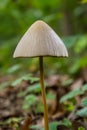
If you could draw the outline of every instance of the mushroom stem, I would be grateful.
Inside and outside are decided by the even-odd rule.
[[[49,130],[48,121],[48,113],[46,101],[46,96],[44,84],[44,79],[43,66],[43,56],[41,56],[39,57],[40,67],[40,80],[41,86],[42,96],[44,108],[44,121],[45,125],[44,123],[45,130]]]

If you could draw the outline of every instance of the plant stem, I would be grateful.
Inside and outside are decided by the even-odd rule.
[[[45,124],[44,123],[45,130],[49,130],[48,121],[48,113],[46,101],[46,96],[44,84],[44,79],[43,66],[43,57],[41,57],[43,56],[39,57],[40,67],[40,80],[41,86],[42,96],[44,108],[44,122]]]

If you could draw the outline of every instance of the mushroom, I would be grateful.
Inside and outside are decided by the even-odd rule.
[[[30,26],[30,27],[24,35],[20,41],[16,48],[13,56],[14,58],[19,57],[39,57],[40,71],[40,78],[41,88],[42,96],[44,107],[44,118],[45,126],[45,130],[48,130],[49,129],[48,124],[48,114],[46,101],[46,97],[44,83],[43,65],[43,57],[48,56],[64,57],[68,57],[68,53],[66,48],[63,42],[59,37],[52,29],[52,28],[47,25],[46,23],[41,20],[39,20],[37,21]]]

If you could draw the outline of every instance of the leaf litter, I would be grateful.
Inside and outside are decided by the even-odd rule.
[[[35,78],[35,82],[33,78],[30,79],[34,82],[29,82],[30,78],[23,80],[17,84],[16,84],[14,88],[8,81],[12,78],[8,77],[0,76],[0,81],[2,88],[0,92],[0,130],[29,130],[34,129],[39,130],[43,129],[44,125],[43,111],[43,107],[40,89],[38,78]],[[86,130],[87,130],[86,120],[87,118],[84,114],[84,109],[86,110],[85,104],[84,107],[81,103],[86,96],[87,91],[86,86],[86,85],[84,87],[84,83],[86,84],[85,80],[84,76],[81,77],[76,79],[72,79],[66,75],[52,75],[54,76],[49,76],[49,77],[45,79],[46,85],[47,103],[48,107],[49,119],[49,124],[50,130],[54,129],[55,130],[70,130],[73,128],[74,130],[78,130],[80,126],[81,127],[82,127]],[[70,100],[68,96],[67,95],[67,100],[63,101],[65,102],[60,102],[62,98],[72,91],[74,91],[77,89],[82,89],[83,91],[83,88],[85,92],[80,95],[80,94],[73,96],[75,95],[73,95]],[[27,103],[23,103],[25,102],[25,99],[29,99]],[[23,108],[24,105],[27,105],[27,107]],[[30,100],[31,100],[32,97],[32,104]],[[35,84],[36,86],[36,91],[35,88]],[[16,82],[14,81],[14,83],[18,83]],[[7,85],[6,83],[7,81]],[[35,103],[34,101],[35,99]]]

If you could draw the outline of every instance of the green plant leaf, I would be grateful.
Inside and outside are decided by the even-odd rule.
[[[63,120],[60,124],[65,126],[69,128],[73,127],[72,126],[72,124],[69,119],[66,118],[64,119]]]
[[[29,86],[27,90],[27,93],[32,93],[30,92],[36,93],[40,93],[41,91],[41,87],[40,83],[36,83],[36,84]],[[47,85],[46,81],[44,84],[45,88]]]
[[[64,125],[68,127],[68,128],[72,128],[70,127],[72,126],[70,121],[67,119],[62,120],[64,121],[58,121],[60,122],[56,121],[49,123],[49,130],[57,130],[57,126],[62,125]],[[37,129],[35,130],[41,129],[39,130],[44,130],[44,128],[41,128],[36,125],[34,125],[30,127],[32,128],[30,129]]]
[[[74,45],[75,45],[76,41],[81,37],[78,35],[74,36],[71,36],[63,38],[63,40],[67,47],[70,48]]]
[[[0,85],[0,90],[4,89],[4,88],[9,86],[11,84],[9,82],[5,82],[1,84]]]
[[[53,100],[57,97],[55,95],[49,92],[46,96],[47,99]]]
[[[12,86],[14,87],[20,84],[23,80],[24,79],[20,78],[16,80],[12,83]]]
[[[56,121],[49,124],[49,130],[57,130],[58,122]]]
[[[58,122],[56,121],[49,123],[49,130],[57,130]],[[39,130],[44,130],[44,128],[43,128]]]
[[[61,83],[63,86],[67,86],[71,84],[73,81],[73,79],[70,79],[66,80]]]
[[[80,69],[86,66],[87,64],[87,59],[86,61],[87,57],[87,56],[84,56],[78,60],[78,58],[75,59],[74,57],[74,63],[73,63],[71,68],[70,66],[69,73],[71,74],[75,74],[80,71]]]
[[[44,111],[44,107],[42,102],[37,102],[35,112],[38,113],[43,113]]]
[[[31,78],[31,74],[26,74],[28,75],[23,76],[20,78],[16,80],[12,83],[12,86],[16,86],[21,83],[21,82],[25,80],[28,81],[28,80],[32,83],[38,81],[39,79],[40,78],[32,77]]]
[[[85,130],[85,128],[81,127],[79,127],[78,130]]]
[[[7,73],[13,73],[17,71],[21,68],[21,65],[17,64],[15,65],[14,65],[7,70]]]
[[[0,9],[4,9],[9,2],[9,0],[0,0]]]
[[[16,117],[18,118],[14,117],[11,117],[13,118],[9,118],[6,122],[7,124],[11,124],[11,122],[18,123],[21,121],[21,118]]]
[[[84,94],[85,92],[86,90],[87,92],[87,84],[83,85],[81,89],[77,89],[70,92],[62,97],[60,100],[61,103],[65,101],[75,97],[75,96]]]
[[[86,117],[87,119],[87,107],[86,107],[82,109],[78,111],[77,111],[76,115],[83,117]]]
[[[41,91],[41,87],[40,83],[37,83],[28,87],[27,88],[25,91],[19,93],[18,96],[19,97],[23,97],[27,95],[25,94],[32,93],[40,93]],[[46,82],[45,84],[45,88],[47,86]],[[20,82],[20,81],[19,80],[19,82]]]
[[[27,92],[27,93],[30,92],[38,93],[41,92],[41,87],[40,83],[39,83],[32,85],[28,87]]]
[[[87,97],[83,99],[81,104],[84,106],[87,106]]]
[[[26,96],[24,101],[23,108],[23,109],[27,109],[31,107],[32,105],[36,103],[37,99],[37,97],[35,95],[31,94],[27,96]]]
[[[87,0],[81,0],[82,5],[83,4],[87,3]]]
[[[61,103],[74,97],[78,95],[84,94],[82,93],[84,92],[79,89],[75,89],[77,90],[74,90],[63,96],[60,100]]]
[[[85,91],[83,92],[87,91],[87,84],[86,84],[82,86],[82,91]]]
[[[87,35],[84,35],[80,37],[75,45],[75,52],[77,53],[81,53],[82,52],[85,47],[86,49],[87,43]]]
[[[32,129],[30,130],[39,130],[40,128],[40,127],[36,125],[32,125],[30,128]]]

